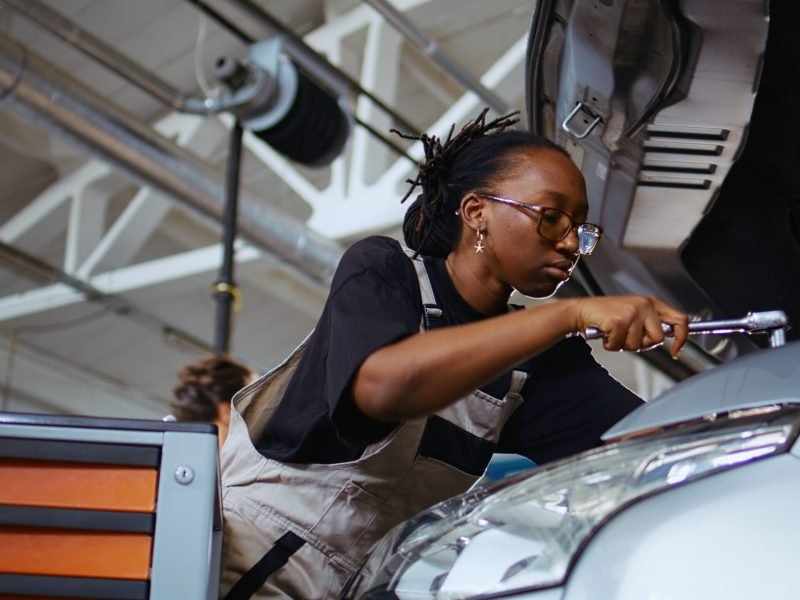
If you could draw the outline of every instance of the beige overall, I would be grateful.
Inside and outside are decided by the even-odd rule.
[[[405,421],[382,441],[369,446],[358,460],[333,464],[288,464],[265,458],[253,445],[281,399],[302,356],[305,340],[283,363],[240,392],[234,398],[229,435],[221,454],[224,534],[220,597],[235,600],[246,598],[282,598],[318,600],[337,597],[349,577],[357,570],[373,544],[395,525],[438,502],[466,490],[478,479],[445,463],[418,455],[417,449],[428,418]],[[509,391],[501,400],[477,391],[436,414],[440,417],[480,438],[496,443],[503,425],[523,400],[519,394],[527,374],[515,370]],[[434,314],[438,311],[423,260],[415,259],[423,305]],[[427,330],[428,313],[422,318],[421,331]]]

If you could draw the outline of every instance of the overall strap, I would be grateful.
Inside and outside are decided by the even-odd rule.
[[[528,380],[529,374],[525,371],[515,369],[511,373],[511,382],[508,391],[505,396],[506,400],[521,401],[522,397],[521,392],[523,387]]]
[[[412,262],[415,268],[419,284],[421,300],[423,309],[421,328],[426,331],[444,324],[442,308],[437,302],[434,294],[429,275],[424,261],[421,256],[414,256],[414,251],[404,247],[405,252]]]
[[[294,533],[289,531],[279,538],[275,543],[263,556],[231,589],[225,597],[225,600],[249,600],[261,587],[272,574],[286,564],[291,557],[304,545],[305,541]]]
[[[528,372],[523,370],[514,369],[511,373],[511,380],[508,391],[505,397],[507,400],[522,401],[522,389],[530,376]],[[517,305],[509,304],[509,312],[522,309],[523,308]]]

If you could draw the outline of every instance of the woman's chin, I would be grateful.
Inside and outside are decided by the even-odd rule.
[[[556,282],[552,282],[545,284],[540,284],[523,288],[515,288],[517,293],[530,298],[540,300],[547,299],[551,297],[565,284],[567,280],[563,280]]]

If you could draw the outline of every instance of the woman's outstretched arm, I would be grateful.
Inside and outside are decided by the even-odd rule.
[[[675,357],[688,337],[688,320],[685,314],[654,298],[638,296],[611,296],[563,300],[501,315],[473,323],[439,329],[412,336],[379,349],[366,359],[356,373],[350,389],[356,406],[366,415],[379,420],[402,421],[436,412],[507,371],[522,361],[538,354],[571,333],[583,331],[586,327],[595,327],[605,333],[604,347],[608,350],[642,350],[664,342],[661,322],[673,324],[675,340],[671,351]]]

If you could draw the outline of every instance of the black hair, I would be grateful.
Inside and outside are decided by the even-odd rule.
[[[419,185],[421,191],[406,212],[403,225],[405,244],[417,254],[444,258],[456,247],[460,233],[460,220],[456,214],[463,196],[469,192],[490,189],[497,179],[505,175],[514,167],[513,154],[522,149],[550,149],[566,154],[562,148],[544,138],[527,131],[507,129],[519,121],[517,111],[486,123],[486,115],[489,109],[485,107],[477,118],[466,123],[454,137],[454,124],[443,142],[435,136],[426,134],[410,135],[391,130],[406,139],[419,140],[423,145],[426,160],[419,164],[416,178],[407,180],[411,187],[400,202],[405,202]]]
[[[209,355],[183,367],[178,374],[178,382],[173,391],[173,398],[170,402],[173,416],[179,421],[214,421],[218,415],[218,404],[230,401],[234,394],[248,383],[252,374],[251,370],[228,357],[221,355]]]

